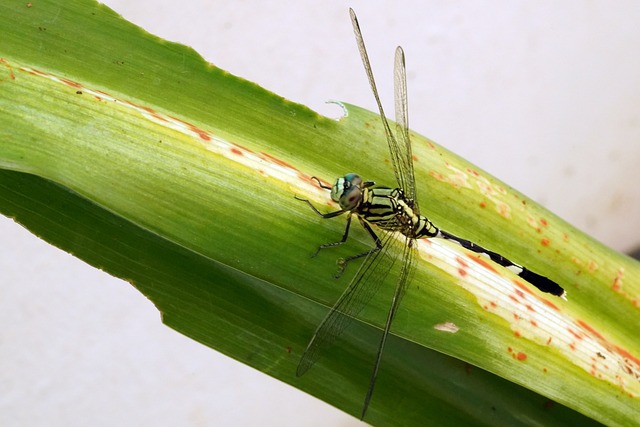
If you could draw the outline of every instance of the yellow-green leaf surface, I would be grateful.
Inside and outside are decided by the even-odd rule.
[[[370,244],[365,233],[354,229],[351,244],[315,259],[309,257],[319,243],[335,240],[344,228],[344,221],[322,221],[292,195],[304,196],[328,211],[327,194],[312,183],[311,174],[330,179],[352,169],[356,157],[360,174],[380,182],[393,182],[378,116],[346,104],[347,117],[339,121],[329,120],[210,65],[190,48],[158,40],[93,1],[7,3],[0,6],[0,168],[0,211],[28,227],[33,233],[135,286],[159,308],[167,325],[213,348],[310,393],[350,413],[359,415],[377,342],[393,284],[392,279],[330,352],[303,378],[295,378],[295,366],[314,329],[349,280],[346,276],[337,283],[330,276],[336,258],[362,250]],[[509,187],[418,134],[413,137],[419,200],[429,200],[429,218],[446,229],[484,243],[565,285],[568,302],[544,295],[498,267],[444,242],[421,242],[415,275],[393,329],[367,421],[378,425],[434,423],[443,425],[586,424],[589,418],[609,424],[628,425],[637,420],[640,368],[638,341],[640,277],[638,264],[585,236]]]

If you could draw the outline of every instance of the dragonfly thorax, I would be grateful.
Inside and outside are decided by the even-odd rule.
[[[398,231],[407,236],[414,238],[433,237],[438,234],[438,229],[425,217],[414,210],[415,203],[411,198],[407,198],[402,189],[377,186],[371,181],[363,181],[359,174],[349,173],[338,179],[331,189],[331,198],[341,206],[341,212],[350,212],[354,213],[366,221],[388,231]]]

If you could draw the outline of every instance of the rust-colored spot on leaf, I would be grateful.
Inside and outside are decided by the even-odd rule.
[[[620,291],[622,287],[622,280],[624,276],[624,269],[620,269],[616,274],[616,276],[613,281],[612,285],[612,289],[617,292],[621,292]]]
[[[591,334],[599,339],[603,341],[606,341],[604,337],[592,327],[588,324],[582,320],[577,320],[576,322],[581,328],[585,329]]]
[[[581,340],[585,337],[581,334],[575,331],[570,328],[567,328],[568,332],[576,338],[576,339]]]
[[[482,257],[480,256],[473,256],[469,253],[469,258],[492,272],[497,274],[498,273],[492,264],[491,264]]]
[[[11,80],[15,80],[15,75],[11,66],[4,58],[0,58],[0,64],[5,66],[9,71],[9,79]],[[1,82],[5,79],[0,78],[0,82]]]
[[[259,153],[272,162],[279,165],[292,170],[296,170],[297,169],[293,166],[284,161],[269,154],[264,152]]]
[[[431,170],[430,175],[433,177],[437,180],[442,182],[446,181],[445,176],[440,173],[432,171]]]
[[[546,299],[542,299],[542,302],[549,307],[557,311],[559,311],[559,308],[554,304],[550,301]]]
[[[525,285],[522,281],[515,279],[514,278],[513,282],[520,290],[525,292],[530,295],[534,295],[534,294],[530,289],[529,287]]]

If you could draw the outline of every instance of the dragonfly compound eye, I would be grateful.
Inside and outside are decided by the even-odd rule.
[[[339,200],[339,203],[342,209],[347,210],[352,210],[356,208],[359,204],[362,199],[362,192],[359,186],[351,186],[345,190]]]
[[[341,178],[338,178],[331,191],[331,197],[334,201],[339,203],[342,209],[347,210],[351,210],[357,207],[362,198],[362,190],[360,187],[362,180],[360,176],[354,173],[350,173]]]

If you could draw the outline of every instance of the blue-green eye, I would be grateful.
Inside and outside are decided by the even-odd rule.
[[[356,208],[362,199],[362,190],[360,187],[362,180],[358,174],[350,173],[341,178],[338,178],[331,191],[331,198],[340,205],[343,210],[352,210]]]

